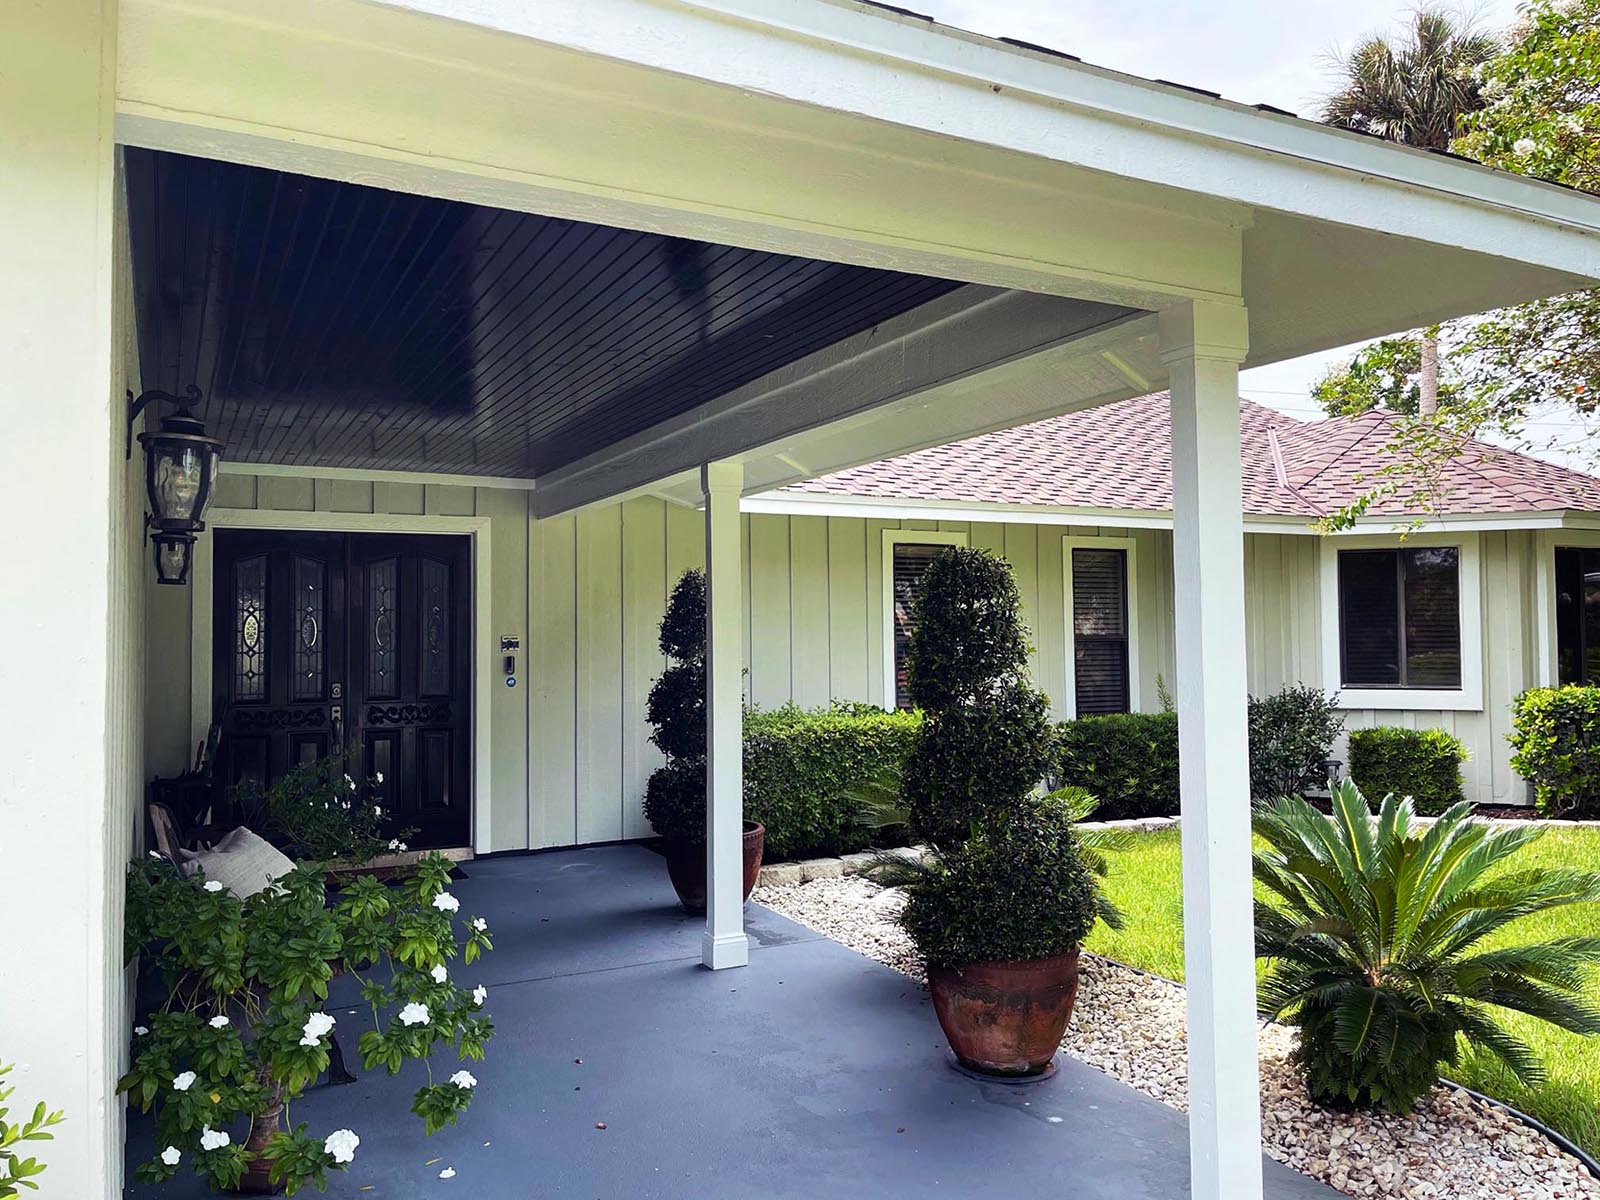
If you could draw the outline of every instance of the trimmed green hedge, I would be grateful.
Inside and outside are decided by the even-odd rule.
[[[1178,722],[1175,712],[1117,714],[1085,717],[1059,724],[1056,731],[1056,772],[1060,785],[1083,787],[1100,801],[1094,813],[1096,821],[1176,815],[1179,809]]]
[[[1434,816],[1465,798],[1460,768],[1466,757],[1466,748],[1459,740],[1443,730],[1379,726],[1349,732],[1349,777],[1374,804],[1390,793],[1413,796],[1417,812]]]
[[[890,712],[862,705],[837,705],[829,709],[803,710],[792,704],[773,710],[749,710],[744,717],[744,801],[746,817],[764,824],[766,860],[834,855],[858,851],[866,847],[872,831],[857,822],[859,803],[845,794],[889,766],[901,766],[910,749],[921,718],[912,713]]]
[[[1600,688],[1569,686],[1532,689],[1521,694],[1513,703],[1513,729],[1508,738],[1514,750],[1511,767],[1532,785],[1540,814],[1555,818],[1600,818]]]

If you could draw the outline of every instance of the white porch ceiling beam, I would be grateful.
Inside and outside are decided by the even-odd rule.
[[[1054,375],[1052,362],[1094,354],[1102,340],[1133,340],[1138,321],[1154,319],[1111,307],[1023,293],[974,288],[958,291],[817,352],[705,404],[539,478],[534,493],[535,511],[542,517],[660,487],[661,481],[690,472],[707,459],[738,459],[752,464],[744,473],[744,487],[760,491],[803,476],[806,470],[834,470],[1020,419],[997,403],[990,413],[979,403],[953,410],[954,428],[936,415],[937,397],[953,388],[997,387],[1010,374]],[[1102,365],[1099,386],[1128,387],[1120,374]],[[1004,403],[1039,403],[1029,388],[1015,387]],[[809,445],[807,439],[844,440],[850,449]],[[898,428],[879,410],[890,405],[906,418]],[[878,423],[878,432],[863,435],[860,425]]]

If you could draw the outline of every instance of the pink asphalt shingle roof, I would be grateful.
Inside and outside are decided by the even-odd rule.
[[[1160,393],[1073,413],[797,483],[781,491],[847,497],[1132,510],[1171,511],[1171,419],[1169,395]],[[1241,401],[1244,511],[1249,515],[1319,517],[1360,497],[1389,457],[1385,450],[1394,417],[1383,412],[1304,423],[1247,401]],[[1445,510],[1452,514],[1501,514],[1558,510],[1600,511],[1600,479],[1476,441],[1444,470]],[[1410,509],[1398,495],[1374,504],[1372,513],[1402,515]]]

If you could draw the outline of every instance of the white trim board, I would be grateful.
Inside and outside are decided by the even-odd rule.
[[[365,533],[395,533],[470,536],[472,545],[472,792],[473,808],[470,821],[474,850],[491,847],[492,775],[491,708],[497,656],[491,635],[491,557],[490,518],[234,509],[211,509],[206,517],[208,528]],[[190,614],[190,746],[204,740],[211,723],[213,613],[213,569],[211,537],[203,534],[195,544],[189,584]]]
[[[1323,541],[1319,565],[1322,676],[1325,689],[1339,693],[1339,707],[1345,709],[1440,711],[1483,711],[1483,656],[1482,583],[1480,560],[1480,536],[1475,532],[1457,533],[1414,533],[1402,538],[1398,535],[1351,536]],[[1459,550],[1458,612],[1461,658],[1461,686],[1457,689],[1372,688],[1343,688],[1337,556],[1343,550],[1443,547],[1454,546]]]
[[[891,710],[895,708],[895,684],[893,586],[894,547],[901,544],[954,546],[964,548],[968,546],[968,536],[965,532],[904,529],[884,529],[882,533],[882,571],[880,577],[880,602],[882,615],[883,707]]]
[[[898,520],[928,520],[1139,529],[1172,529],[1171,511],[1021,504],[1010,502],[855,496],[839,494],[772,491],[745,497],[740,505],[743,512]],[[1428,518],[1414,533],[1560,529],[1600,532],[1600,514],[1571,510],[1539,512],[1447,515]],[[1408,518],[1384,516],[1361,518],[1354,529],[1322,535],[1307,517],[1257,515],[1245,517],[1244,532],[1317,537],[1346,538],[1411,532]]]
[[[1125,584],[1126,634],[1129,712],[1141,712],[1138,601],[1137,540],[1129,537],[1097,536],[1065,536],[1062,540],[1063,606],[1066,655],[1063,699],[1066,712],[1077,717],[1072,562],[1074,549],[1122,550],[1125,556]]]

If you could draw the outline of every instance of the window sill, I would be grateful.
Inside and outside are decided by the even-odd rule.
[[[1348,709],[1437,711],[1483,711],[1482,695],[1462,689],[1341,688],[1337,686],[1339,708]]]

